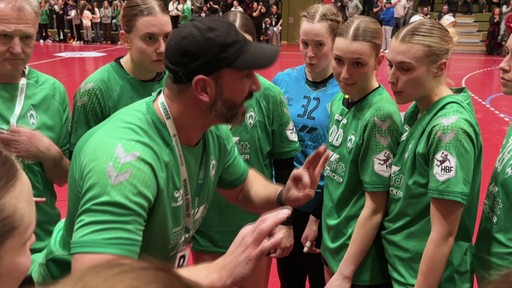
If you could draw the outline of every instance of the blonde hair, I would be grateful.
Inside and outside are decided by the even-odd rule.
[[[197,284],[183,278],[175,271],[173,267],[164,263],[153,260],[132,260],[115,261],[111,261],[88,267],[83,270],[72,273],[62,280],[52,285],[44,286],[47,288],[66,288],[70,287],[77,288],[137,288],[141,287],[148,288],[197,288],[202,287]]]
[[[164,7],[162,1],[154,0],[127,0],[124,5],[122,9],[120,22],[123,29],[127,34],[131,33],[134,29],[137,22],[140,18],[161,14],[167,15],[166,9]]]
[[[408,44],[415,44],[423,48],[426,58],[430,64],[434,64],[444,59],[448,59],[450,55],[452,47],[454,46],[454,41],[450,33],[443,25],[436,21],[431,19],[424,19],[410,24],[399,30],[392,40],[393,42]]]
[[[336,37],[342,38],[353,41],[359,41],[371,44],[373,47],[375,54],[379,56],[382,45],[382,29],[378,21],[371,17],[357,15],[352,17],[345,23],[341,26],[337,33]]]
[[[329,33],[332,37],[333,42],[340,26],[343,22],[340,14],[338,10],[334,5],[330,4],[316,4],[309,7],[306,11],[301,14],[301,25],[303,22],[316,23],[326,23],[328,26]]]

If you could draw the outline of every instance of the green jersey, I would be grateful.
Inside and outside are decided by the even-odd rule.
[[[397,154],[393,161],[388,209],[388,213],[384,220],[384,229],[382,237],[394,287],[411,287],[415,284],[422,255],[431,230],[430,211],[431,198],[455,201],[465,205],[461,218],[454,244],[448,259],[439,287],[473,287],[472,254],[471,249],[478,204],[481,174],[482,148],[480,134],[468,90],[461,88],[454,90],[454,94],[446,96],[438,100],[428,109],[420,114],[417,104],[413,104],[406,113],[404,121],[405,129]]]
[[[508,271],[512,266],[512,225],[510,209],[512,202],[512,178],[508,177],[512,175],[512,125],[508,131],[499,155],[488,187],[478,234],[475,246],[474,264],[478,282],[481,285],[486,282],[495,280],[502,273]]]
[[[118,255],[133,258],[148,257],[170,262],[174,261],[178,250],[188,244],[207,211],[208,205],[217,187],[234,188],[242,184],[247,176],[248,168],[238,154],[229,131],[225,126],[218,125],[207,130],[198,144],[193,147],[182,146],[189,180],[193,222],[192,227],[186,227],[184,207],[187,198],[183,192],[179,161],[172,139],[163,120],[157,114],[153,105],[155,96],[137,102],[121,110],[89,132],[79,142],[71,165],[69,177],[68,213],[65,222],[58,226],[47,249],[33,259],[31,274],[37,283],[43,283],[60,278],[69,273],[71,256],[75,254],[96,253]]]
[[[392,161],[397,149],[401,134],[401,119],[397,105],[381,85],[348,110],[343,104],[345,94],[339,93],[330,104],[330,126],[328,148],[332,153],[324,171],[325,175],[324,198],[322,213],[322,241],[321,252],[326,262],[332,271],[337,271],[350,243],[356,223],[365,203],[365,193],[388,191]],[[358,285],[376,285],[390,282],[382,242],[378,233],[372,245],[354,275],[352,283]]]
[[[255,93],[253,98],[246,102],[246,114],[244,123],[231,128],[233,139],[239,153],[249,166],[254,168],[268,178],[272,179],[272,159],[293,158],[301,150],[297,137],[282,91],[276,86],[257,74],[262,89]],[[209,207],[209,211],[193,238],[192,250],[211,253],[225,253],[241,228],[247,224],[256,220],[259,215],[247,212],[241,208],[232,204],[219,195],[215,193]]]
[[[72,154],[75,147],[78,141],[86,132],[106,119],[120,109],[143,98],[149,97],[156,90],[163,87],[165,79],[165,73],[158,73],[156,77],[149,81],[142,81],[128,74],[121,64],[119,58],[114,61],[102,67],[89,76],[81,85],[74,96],[74,102],[71,127],[70,149]]]
[[[30,68],[27,73],[27,85],[23,105],[15,125],[37,130],[47,137],[60,148],[63,154],[68,158],[69,150],[69,133],[70,113],[68,96],[64,87],[59,81],[50,76]],[[34,197],[46,198],[45,202],[36,205],[37,220],[35,232],[36,240],[31,249],[32,253],[39,252],[45,248],[55,226],[60,219],[60,212],[56,205],[57,196],[53,183],[47,178],[42,164],[28,159],[20,159],[24,170],[31,182]],[[16,107],[19,84],[0,84],[0,130],[8,130],[12,116]]]

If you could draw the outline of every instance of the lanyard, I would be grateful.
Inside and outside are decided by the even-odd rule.
[[[23,107],[26,91],[27,79],[26,75],[28,72],[28,65],[24,70],[22,74],[22,77],[19,83],[19,85],[18,94],[14,111],[12,117],[11,115],[10,124],[11,126],[15,126],[18,120],[20,114]]]
[[[177,156],[179,161],[181,174],[182,184],[182,188],[184,203],[185,228],[186,238],[191,233],[193,225],[192,212],[190,189],[187,170],[185,160],[183,154],[175,125],[172,116],[164,99],[163,92],[158,96],[158,105],[162,113],[167,127],[170,135],[172,139]]]

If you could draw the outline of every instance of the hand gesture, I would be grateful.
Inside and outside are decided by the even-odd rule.
[[[31,160],[42,162],[45,159],[51,157],[51,152],[58,148],[50,139],[38,131],[15,126],[11,126],[9,130],[5,133],[0,133],[0,145],[7,151],[21,158]]]
[[[287,205],[295,207],[302,205],[314,197],[316,187],[317,187],[324,168],[330,154],[325,145],[323,145],[307,158],[302,167],[293,171],[290,175],[290,177],[283,190],[282,201]]]

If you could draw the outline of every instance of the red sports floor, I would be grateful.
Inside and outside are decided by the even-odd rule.
[[[504,96],[501,92],[498,66],[503,57],[480,55],[456,54],[451,57],[448,72],[448,77],[453,87],[466,86],[472,94],[476,115],[479,122],[482,135],[484,151],[481,196],[481,203],[489,181],[495,161],[512,117],[512,97]],[[125,53],[124,47],[117,45],[78,45],[53,43],[49,44],[42,44],[36,43],[34,53],[29,65],[33,68],[53,76],[62,82],[66,88],[69,96],[71,106],[74,93],[85,78],[100,67]],[[270,79],[278,72],[290,67],[302,64],[302,59],[297,45],[282,45],[279,59],[275,65],[258,73]],[[67,200],[66,187],[58,189],[58,205],[61,210],[63,217],[65,217]],[[387,65],[385,62],[378,71],[378,81],[388,89],[386,73]],[[279,287],[279,280],[274,266],[271,274],[269,287]],[[406,106],[402,106],[400,111],[405,111]]]

